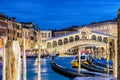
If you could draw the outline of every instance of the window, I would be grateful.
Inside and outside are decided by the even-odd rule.
[[[17,37],[19,37],[19,33],[17,33]]]
[[[50,38],[51,37],[49,32],[48,34],[48,38]]]
[[[44,35],[45,39],[47,36],[45,32]]]
[[[31,36],[31,40],[34,40],[34,38],[35,37]]]
[[[48,49],[49,48],[51,47],[51,43],[49,41],[47,44]]]
[[[19,33],[19,37],[23,38],[22,37],[22,33]]]

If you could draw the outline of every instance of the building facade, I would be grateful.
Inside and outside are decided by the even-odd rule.
[[[54,33],[55,37],[58,37],[70,34],[75,32],[76,31],[64,30],[58,30],[60,31],[55,31]]]
[[[92,31],[100,32],[105,34],[109,34],[112,35],[117,36],[117,21],[115,20],[111,20],[109,21],[102,22],[94,23],[86,26],[84,27],[88,27],[92,29]]]
[[[1,14],[0,17],[0,48],[3,48],[3,44],[4,44],[3,40],[6,35],[7,37],[8,25],[7,20],[7,16]]]
[[[11,40],[11,41],[16,40],[19,42],[21,49],[22,52],[23,48],[23,40],[25,37],[25,41],[26,47],[25,45],[26,51],[34,51],[36,45],[40,44],[41,40],[40,42],[41,39],[40,32],[41,31],[35,30],[34,26],[35,27],[33,22],[27,22],[23,23],[25,22],[19,22],[21,23],[16,22],[14,17],[12,18],[8,18],[6,15],[0,14],[0,49],[3,49],[4,45],[4,40],[6,37],[6,40]],[[50,35],[48,37],[52,35],[50,33]]]
[[[41,35],[42,39],[41,37],[42,40],[41,40],[43,44],[50,38],[52,38],[52,31],[48,30],[42,30],[40,31]]]
[[[26,49],[29,50],[33,49],[31,50],[33,50],[35,46],[35,44],[37,41],[36,42],[37,38],[37,34],[35,30],[34,29],[34,23],[32,22],[30,22],[24,23],[22,21],[23,33],[22,37],[25,38],[26,41],[24,42],[28,44],[26,44]]]

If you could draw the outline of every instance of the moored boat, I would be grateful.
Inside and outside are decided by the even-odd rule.
[[[75,56],[71,62],[72,67],[77,68],[79,65],[78,60],[78,56]],[[82,55],[81,58],[81,62],[83,62],[87,64],[87,60],[88,56],[86,55]]]
[[[106,73],[108,72],[107,69],[108,71],[107,67],[102,67],[96,64],[94,64],[90,57],[87,56],[87,57],[82,60],[81,61],[81,67],[85,69],[93,72]],[[76,57],[72,60],[71,65],[72,63],[72,67],[76,67],[77,68],[79,66],[78,57]],[[109,72],[112,73],[112,69],[110,67]],[[104,66],[105,66],[105,65],[104,64]]]
[[[55,72],[60,74],[64,76],[69,78],[82,77],[87,77],[85,76],[89,77],[88,76],[94,77],[96,76],[100,76],[102,75],[98,73],[88,72],[90,71],[84,72],[86,71],[80,72],[82,71],[78,72],[77,70],[70,69],[59,65],[54,62],[54,57],[52,57],[51,68],[52,66],[53,71],[55,71]]]

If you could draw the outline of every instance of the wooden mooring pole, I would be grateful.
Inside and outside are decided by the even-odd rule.
[[[21,62],[20,51],[20,47],[18,41],[7,41],[6,45],[5,46],[5,60],[6,58],[5,67],[6,65],[5,70],[5,79],[2,80],[20,80],[21,74]]]
[[[6,67],[6,55],[4,54],[6,54],[5,50],[6,40],[8,39],[5,38],[3,39],[4,43],[4,49],[2,58],[3,60],[3,65],[2,76],[3,74],[2,80],[6,80],[6,69],[5,71]]]
[[[81,48],[79,46],[78,53],[78,60],[79,64],[78,69],[78,73],[80,73],[81,67]]]
[[[40,65],[41,67],[40,63],[41,59],[40,61],[41,49],[37,50],[39,51],[38,54],[38,80],[41,80],[41,72]]]
[[[23,45],[23,80],[26,80],[26,74],[27,76],[26,69],[26,59],[25,46],[25,35],[24,33]]]

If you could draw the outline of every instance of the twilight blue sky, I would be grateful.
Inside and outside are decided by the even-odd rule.
[[[34,21],[34,23],[38,24],[41,28],[42,29],[59,29],[72,26],[73,25],[77,25],[88,24],[92,22],[107,20],[112,19],[118,16],[117,15],[118,8],[120,8],[120,0],[0,0],[0,13],[3,13],[9,16],[10,17],[16,17],[17,21],[22,22]]]

